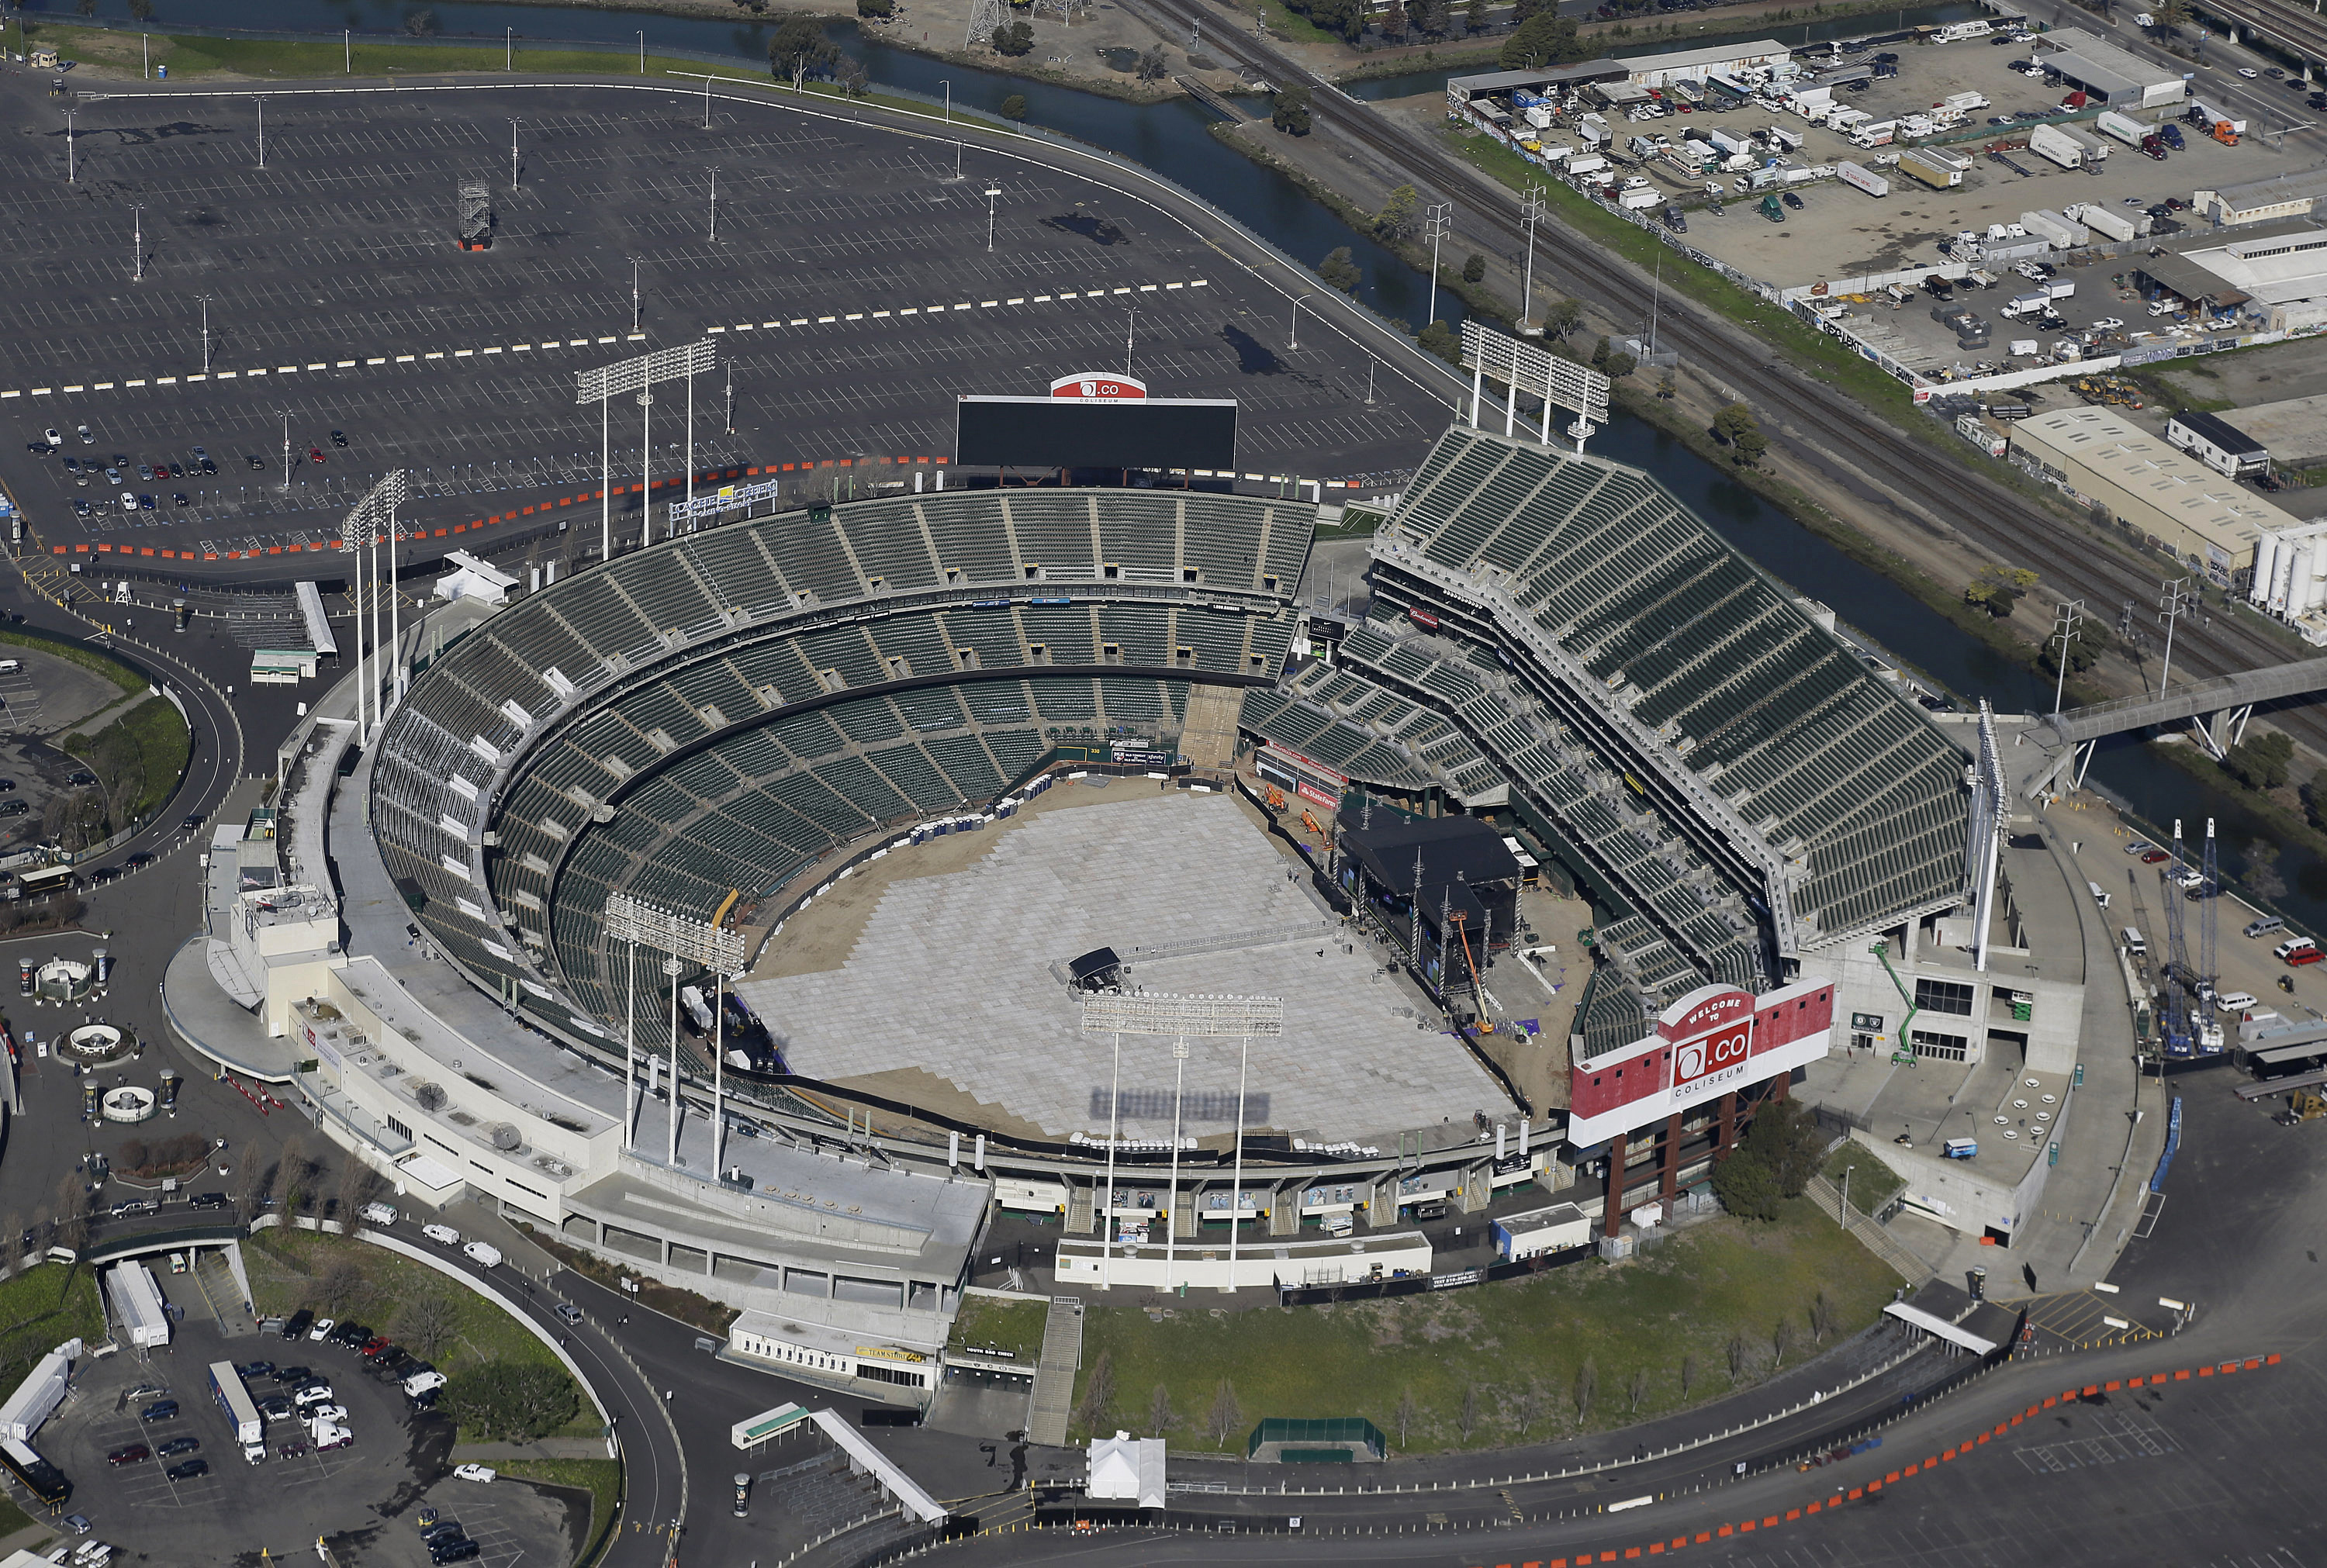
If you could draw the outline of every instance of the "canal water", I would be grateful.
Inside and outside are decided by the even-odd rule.
[[[1207,135],[1208,113],[1182,98],[1148,106],[946,62],[890,45],[844,23],[828,28],[836,44],[864,60],[874,81],[938,95],[949,84],[955,101],[997,113],[1005,97],[1023,94],[1030,121],[1143,163],[1210,201],[1300,260],[1313,264],[1335,247],[1349,246],[1365,275],[1360,294],[1383,315],[1420,323],[1428,279],[1283,179]],[[1732,477],[1643,422],[1621,415],[1593,441],[1595,453],[1653,471],[1730,543],[1802,593],[1829,605],[1896,656],[1967,703],[1985,696],[2002,712],[2049,711],[2051,683],[2000,658],[1904,591],[1768,505]],[[146,29],[165,33],[173,24],[272,31],[400,35],[410,14],[433,12],[441,36],[498,39],[513,27],[521,40],[633,44],[643,31],[648,47],[720,54],[763,68],[771,23],[581,8],[407,0],[160,0]],[[2182,817],[2194,853],[2209,816],[2216,819],[2224,873],[2243,876],[2252,844],[2275,842],[2270,828],[2241,803],[2208,788],[2135,740],[2104,746],[2089,777],[2160,828]],[[2275,903],[2313,931],[2327,931],[2327,864],[2300,845],[2285,845],[2277,867],[2289,890]],[[1978,12],[1959,3],[1811,26],[1862,33],[1894,20],[1903,24],[1951,21]],[[1425,91],[1444,80],[1444,70],[1368,83],[1369,98]],[[68,23],[79,19],[72,0],[28,0],[23,12]],[[98,0],[98,16],[126,22],[126,0]],[[1441,289],[1440,312],[1453,321],[1461,303]]]

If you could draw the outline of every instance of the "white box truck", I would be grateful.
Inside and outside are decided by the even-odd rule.
[[[2094,122],[2096,130],[2129,146],[2138,146],[2145,135],[2149,134],[2147,127],[2126,116],[2113,111],[2104,111]]]
[[[2081,168],[2084,161],[2084,149],[2077,140],[2064,134],[2059,126],[2042,124],[2031,132],[2028,144],[2029,151],[2065,169],[2074,170]]]
[[[1581,176],[1605,171],[1610,165],[1608,158],[1599,153],[1592,152],[1569,158],[1567,164],[1568,172],[1572,174]]]
[[[1990,107],[1990,100],[1983,94],[1972,89],[1948,95],[1936,107],[1941,107],[1967,115],[1974,111]]]
[[[1874,174],[1854,163],[1844,161],[1836,165],[1836,177],[1842,182],[1875,198],[1888,197],[1890,187],[1889,181],[1883,176]]]
[[[213,1397],[224,1411],[246,1460],[255,1465],[265,1459],[262,1419],[233,1364],[224,1361],[210,1365],[209,1373]]]

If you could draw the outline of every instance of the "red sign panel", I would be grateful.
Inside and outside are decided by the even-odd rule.
[[[1312,802],[1338,811],[1340,805],[1339,798],[1305,781],[1296,781],[1295,791],[1298,796]]]
[[[1056,378],[1051,385],[1050,393],[1053,398],[1143,399],[1149,396],[1145,382],[1132,377],[1102,373],[1078,373]]]
[[[1441,624],[1439,618],[1431,612],[1417,607],[1410,607],[1407,612],[1410,621],[1415,624],[1427,630],[1437,630]]]
[[[1752,1027],[1750,1021],[1680,1045],[1674,1051],[1673,1087],[1681,1088],[1708,1076],[1743,1067],[1751,1054]]]

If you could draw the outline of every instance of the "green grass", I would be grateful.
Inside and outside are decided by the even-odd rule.
[[[85,648],[17,630],[0,630],[0,641],[23,647],[81,666],[105,677],[128,695],[147,691],[151,683],[145,677],[117,662]]]
[[[350,54],[322,41],[240,40],[155,33],[150,37],[152,63],[168,67],[173,79],[231,74],[254,78],[316,79],[347,75],[369,77],[474,73],[511,74],[505,51],[484,44],[435,42],[357,44]],[[53,44],[63,57],[142,70],[140,36],[134,33],[34,22],[23,28],[27,41]],[[515,50],[514,72],[636,76],[640,74],[637,54],[534,46]],[[701,73],[713,68],[701,61],[648,53],[645,75],[659,78],[670,70]],[[750,62],[739,61],[732,74],[745,74]]]
[[[92,1346],[106,1339],[106,1325],[94,1274],[87,1270],[48,1262],[0,1283],[0,1385],[14,1389],[40,1358],[62,1342],[79,1336]],[[0,1535],[9,1527],[0,1519]]]
[[[1904,1185],[1904,1181],[1868,1147],[1852,1139],[1835,1150],[1823,1167],[1823,1174],[1840,1190],[1848,1173],[1847,1196],[1853,1209],[1864,1213],[1877,1212],[1886,1201]]]
[[[0,1539],[4,1539],[18,1531],[31,1526],[36,1522],[14,1502],[5,1498],[0,1498]]]
[[[1313,531],[1318,537],[1338,538],[1371,536],[1387,521],[1387,516],[1382,512],[1360,507],[1353,503],[1346,508],[1341,520],[1336,524],[1317,526]]]
[[[287,1314],[305,1306],[322,1313],[316,1288],[326,1273],[343,1261],[360,1271],[365,1283],[339,1316],[354,1318],[393,1338],[397,1332],[397,1303],[431,1291],[442,1291],[455,1303],[458,1321],[445,1351],[432,1358],[438,1370],[455,1377],[465,1368],[496,1358],[565,1368],[553,1351],[524,1326],[488,1299],[416,1261],[364,1242],[326,1234],[276,1228],[256,1234],[245,1253],[257,1309],[260,1316]],[[602,1431],[602,1421],[585,1398],[581,1414],[556,1435],[595,1436]]]
[[[1257,0],[1257,8],[1270,33],[1282,40],[1299,43],[1323,44],[1347,49],[1345,42],[1339,34],[1319,28],[1305,17],[1294,13],[1278,0]]]
[[[1046,1302],[1004,1300],[988,1296],[967,1295],[953,1327],[948,1348],[958,1350],[973,1346],[1014,1351],[1018,1361],[1031,1367],[1038,1361],[1049,1311]]]
[[[1635,1261],[1612,1267],[1587,1261],[1536,1278],[1387,1301],[1315,1308],[1208,1311],[1197,1293],[1177,1300],[1159,1323],[1137,1307],[1096,1309],[1088,1316],[1077,1412],[1102,1352],[1109,1357],[1117,1393],[1107,1422],[1147,1433],[1154,1387],[1164,1386],[1175,1417],[1166,1433],[1175,1447],[1212,1447],[1201,1431],[1221,1377],[1232,1383],[1241,1414],[1227,1446],[1231,1449],[1265,1416],[1366,1416],[1406,1451],[1486,1448],[1614,1427],[1724,1395],[1769,1374],[1775,1326],[1783,1321],[1795,1339],[1787,1365],[1813,1354],[1808,1312],[1822,1291],[1835,1312],[1834,1338],[1865,1327],[1892,1296],[1896,1275],[1802,1199],[1790,1201],[1779,1223],[1755,1227],[1724,1217],[1687,1229]],[[1579,1413],[1578,1373],[1588,1361],[1596,1372],[1596,1397]],[[1404,1445],[1398,1444],[1396,1410],[1409,1391],[1416,1408]],[[1733,1334],[1745,1338],[1745,1366],[1733,1380],[1726,1350]],[[1466,1389],[1477,1391],[1477,1421],[1466,1437],[1460,1428]],[[1636,1368],[1647,1375],[1636,1415],[1628,1391]],[[1688,1393],[1680,1388],[1683,1358],[1694,1357]]]
[[[136,705],[95,735],[74,733],[62,738],[61,748],[96,767],[94,760],[109,751],[117,757],[136,756],[141,761],[143,783],[135,797],[119,802],[117,828],[140,821],[166,800],[174,790],[191,755],[191,735],[185,719],[168,700],[154,696]]]
[[[492,1466],[501,1476],[535,1480],[552,1486],[586,1491],[592,1499],[591,1522],[584,1537],[587,1544],[575,1561],[585,1564],[593,1561],[605,1533],[612,1526],[621,1491],[622,1465],[616,1460],[524,1459],[495,1461]]]

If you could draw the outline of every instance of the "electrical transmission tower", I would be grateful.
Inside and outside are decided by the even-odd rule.
[[[1007,26],[1014,18],[1008,0],[975,0],[966,37],[965,48],[974,47],[982,41],[990,42],[996,28]]]

